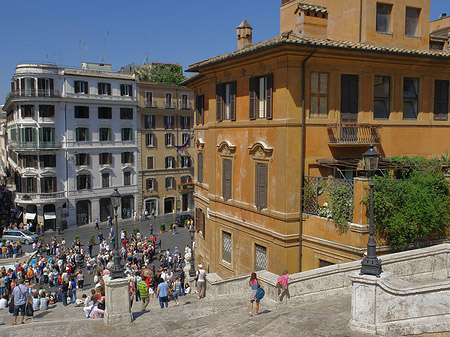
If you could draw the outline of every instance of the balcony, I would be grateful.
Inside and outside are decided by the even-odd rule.
[[[61,147],[61,142],[44,142],[46,141],[38,142],[17,142],[11,141],[13,142],[9,142],[9,147],[18,151],[39,150],[53,150],[60,149]]]
[[[59,97],[61,96],[59,91],[46,89],[37,89],[39,90],[31,89],[26,89],[22,90],[16,90],[9,93],[10,98],[21,97]]]
[[[177,105],[176,102],[165,102],[165,106],[164,104],[165,109],[176,109]]]
[[[337,147],[362,146],[366,146],[372,144],[379,144],[379,136],[377,130],[381,127],[377,126],[364,124],[344,123],[339,124],[328,125],[329,146]]]
[[[24,203],[55,202],[65,198],[64,195],[65,192],[55,192],[51,193],[16,193],[15,202]]]
[[[178,183],[178,189],[180,192],[189,191],[193,191],[195,186],[194,182],[187,182],[183,183]]]
[[[192,110],[192,103],[188,102],[190,103],[181,103],[181,109],[184,110]]]
[[[145,108],[158,108],[158,105],[156,101],[149,101],[145,102]]]

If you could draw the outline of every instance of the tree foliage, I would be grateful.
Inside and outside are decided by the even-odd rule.
[[[398,165],[393,174],[385,176],[374,176],[374,215],[375,229],[378,236],[384,238],[388,244],[392,245],[398,249],[403,249],[406,244],[416,244],[423,241],[445,237],[450,224],[450,208],[449,185],[443,173],[439,171],[438,160],[427,160],[421,157],[400,157],[391,159]],[[364,200],[368,204],[368,195]]]
[[[154,82],[167,84],[172,85],[179,85],[185,78],[181,64],[155,63],[150,64],[152,65],[146,65],[135,67],[133,68],[133,72],[137,75],[138,79],[144,81],[150,81]]]
[[[331,216],[339,233],[344,233],[348,228],[348,222],[351,221],[353,212],[353,193],[352,188],[350,184],[342,183],[336,183],[331,186],[329,191],[329,195]]]

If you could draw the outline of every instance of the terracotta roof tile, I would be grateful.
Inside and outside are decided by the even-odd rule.
[[[300,2],[296,11],[297,13],[298,9],[305,10],[313,11],[323,13],[328,13],[327,8],[326,6],[323,6],[311,4]]]

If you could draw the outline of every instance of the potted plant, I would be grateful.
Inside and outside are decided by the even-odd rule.
[[[160,230],[161,234],[163,231],[164,233],[166,229],[166,225],[164,224],[160,224]]]
[[[74,239],[75,241],[80,240],[80,236],[79,235],[75,235]]]
[[[95,235],[91,235],[90,238],[89,243],[92,243],[90,244],[95,245]]]
[[[140,232],[139,228],[133,228],[133,234],[136,236],[138,232]]]

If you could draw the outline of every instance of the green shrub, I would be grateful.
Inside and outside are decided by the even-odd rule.
[[[75,235],[74,239],[75,241],[80,240],[80,236],[79,235]]]
[[[136,236],[138,232],[140,232],[139,228],[133,228],[133,234]]]
[[[95,243],[95,235],[91,235],[90,238],[89,242],[91,243]]]
[[[166,225],[164,224],[160,224],[160,231],[165,231],[166,227]]]

